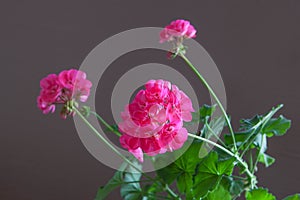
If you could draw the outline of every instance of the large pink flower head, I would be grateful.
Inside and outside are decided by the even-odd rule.
[[[121,145],[134,155],[138,159],[143,163],[143,153],[152,156],[181,148],[184,143],[187,139],[187,131],[183,126],[183,121],[191,121],[192,117],[191,112],[194,111],[191,100],[183,91],[179,90],[177,86],[173,85],[169,82],[164,80],[150,80],[145,85],[145,89],[138,92],[134,99],[130,104],[125,106],[125,110],[121,114],[122,120],[118,125],[120,132],[124,134],[120,138]]]
[[[196,36],[196,32],[197,32],[193,25],[191,25],[189,21],[181,19],[180,19],[173,21],[163,29],[160,33],[160,42],[162,43],[166,41],[170,41],[177,40],[182,41],[182,39],[193,38],[197,37]]]
[[[59,75],[51,74],[44,78],[40,81],[40,85],[41,89],[40,94],[37,99],[38,108],[42,110],[44,114],[51,112],[53,113],[57,104],[64,104],[61,114],[62,117],[65,118],[69,115],[74,114],[67,106],[70,102],[74,102],[78,101],[85,102],[89,95],[92,84],[89,80],[86,79],[86,75],[84,72],[74,69],[66,70],[59,73]]]

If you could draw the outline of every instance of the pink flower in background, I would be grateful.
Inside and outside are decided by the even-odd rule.
[[[52,114],[55,110],[55,106],[52,102],[48,102],[43,99],[42,95],[40,95],[37,99],[38,108],[43,111],[44,114],[48,114],[50,111]]]
[[[92,84],[89,80],[86,79],[86,75],[84,72],[74,69],[66,70],[59,73],[59,75],[51,74],[44,78],[40,81],[40,85],[41,89],[40,94],[37,99],[38,108],[42,110],[44,114],[51,112],[53,113],[57,104],[61,104],[66,105],[67,102],[72,101],[80,101],[85,102],[89,95]],[[74,114],[68,110],[63,108],[61,115],[64,119],[68,115]]]
[[[83,72],[75,69],[70,69],[72,70],[65,70],[61,72],[58,76],[58,79],[61,86],[66,89],[65,93],[68,99],[72,99],[79,100],[82,102],[86,101],[89,95],[90,89],[92,85],[90,81],[86,79],[86,73]]]
[[[166,41],[171,41],[177,38],[184,39],[191,38],[195,38],[196,36],[196,29],[191,25],[189,21],[181,19],[179,19],[174,21],[173,21],[163,29],[160,33],[160,42],[162,43]]]
[[[138,92],[134,99],[130,104],[125,106],[125,110],[121,114],[122,120],[118,125],[120,132],[124,134],[120,138],[121,145],[134,155],[138,159],[143,163],[143,153],[152,156],[181,148],[184,143],[187,139],[187,131],[183,126],[183,121],[191,121],[191,114],[194,110],[191,101],[185,93],[178,89],[177,85],[172,85],[170,82],[162,80],[150,80],[145,85],[145,89]]]
[[[58,81],[58,78],[56,74],[49,74],[47,77],[43,78],[40,82],[41,91],[41,95],[42,99],[48,102],[52,102],[56,101],[56,100],[61,94],[61,89],[62,89]]]

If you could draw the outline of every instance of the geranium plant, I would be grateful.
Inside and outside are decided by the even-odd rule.
[[[38,106],[45,114],[55,111],[56,106],[63,105],[60,113],[63,119],[69,116],[78,115],[89,128],[124,161],[120,168],[105,186],[100,187],[95,198],[97,200],[105,199],[115,188],[120,188],[120,192],[123,199],[128,200],[182,199],[225,200],[236,199],[242,195],[248,200],[273,200],[277,198],[265,188],[260,187],[255,174],[258,169],[258,163],[262,163],[267,168],[275,162],[274,158],[267,154],[267,139],[284,135],[291,126],[291,121],[281,115],[276,117],[276,114],[283,105],[274,106],[269,112],[255,116],[249,119],[240,119],[240,128],[234,131],[229,117],[218,97],[204,78],[185,55],[188,49],[184,44],[184,40],[196,37],[196,30],[187,20],[175,20],[168,25],[160,32],[160,42],[172,42],[174,47],[168,54],[169,59],[183,59],[197,76],[202,84],[206,87],[215,101],[217,105],[203,105],[199,108],[193,108],[191,99],[177,86],[166,80],[145,80],[144,88],[139,91],[128,105],[124,105],[124,110],[121,114],[122,121],[116,125],[109,125],[100,114],[90,110],[88,106],[79,104],[88,100],[92,83],[87,78],[86,73],[79,70],[73,69],[63,71],[58,74],[51,74],[41,80],[40,84],[41,90],[37,100]],[[103,125],[107,127],[110,133],[114,133],[119,139],[121,146],[132,154],[131,158],[125,156],[115,148],[93,127],[88,118],[90,114],[94,114]],[[143,172],[142,165],[145,159],[149,159],[157,169],[154,176]],[[157,167],[164,157],[169,152],[176,157],[174,161],[163,167]],[[192,123],[200,126],[199,131],[189,133],[185,126]],[[218,124],[218,129],[226,127],[227,133],[220,135],[212,124]],[[300,199],[300,195],[296,194],[285,198],[285,200],[295,200]],[[217,108],[223,115],[217,118],[212,117]],[[205,151],[208,144],[214,146],[213,150]]]

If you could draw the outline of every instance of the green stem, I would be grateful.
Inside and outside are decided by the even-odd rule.
[[[229,155],[235,158],[245,169],[246,175],[250,178],[251,184],[252,189],[254,187],[253,183],[254,184],[255,177],[251,172],[248,167],[247,163],[240,158],[240,157],[224,147],[212,141],[202,137],[189,133],[188,132],[188,136],[201,140],[201,141],[206,142],[215,146]]]
[[[256,137],[252,137],[251,141],[248,143],[245,149],[240,155],[242,157],[244,157],[245,153],[246,154],[250,147],[253,143],[255,141]]]
[[[75,108],[73,108],[76,113],[83,121],[96,135],[99,138],[113,151],[126,162],[138,171],[144,175],[151,180],[153,180],[152,178],[147,175],[141,170],[135,166],[132,162],[121,153],[109,142],[96,130],[93,126],[81,113],[78,109],[74,107]]]
[[[232,177],[238,179],[242,180],[246,180],[248,178],[237,176],[231,175]]]
[[[250,171],[254,172],[253,171],[253,158],[252,151],[250,151],[249,154],[249,159]]]
[[[279,106],[274,109],[269,113],[271,113],[263,123],[260,129],[260,133],[264,127],[271,118],[279,109],[283,107],[283,106],[281,103]],[[252,171],[253,174],[254,172],[254,171],[258,163],[259,157],[262,152],[262,146],[260,146],[257,157],[256,158]],[[265,137],[262,133],[261,140],[261,144],[263,144],[263,139],[264,141]]]
[[[144,176],[150,180],[151,180],[154,182],[158,181],[149,176],[137,167],[127,158],[121,153],[109,142],[96,130],[93,126],[81,113],[76,107],[73,107],[73,109],[83,121],[96,135],[98,137],[114,152],[120,157],[127,163],[133,167],[133,168],[139,172]],[[166,192],[167,192],[175,199],[180,199],[170,188],[166,188]],[[100,122],[105,122],[104,125],[108,127],[109,129],[110,125],[108,125],[104,120]]]
[[[206,120],[205,124],[210,132],[214,135],[214,138],[215,136],[217,140],[224,146],[226,146],[224,142],[219,138],[221,137],[218,137],[218,136],[214,131],[209,125]]]
[[[93,111],[89,112],[97,117],[95,118],[98,118],[101,122],[102,123],[112,132],[114,133],[119,137],[121,137],[121,133],[120,132],[116,130],[111,126],[99,115],[95,112]]]
[[[139,183],[145,183],[154,182],[151,180],[137,180],[139,181],[134,181],[122,182],[122,184],[126,184]]]
[[[256,132],[257,128],[261,127],[260,128],[259,132],[263,129],[266,124],[272,117],[277,111],[283,107],[283,104],[281,104],[271,110],[265,117],[254,126],[253,127],[252,126],[253,130],[249,136],[241,145],[238,150],[238,151],[242,148],[244,144],[246,144],[249,140]],[[245,156],[244,155],[248,150],[248,149],[255,139],[255,137],[254,136],[251,140],[251,141],[247,146],[243,152],[242,151],[241,157]]]
[[[260,128],[259,132],[261,132],[265,126],[272,117],[277,111],[283,107],[283,105],[282,104],[278,105],[275,109],[274,107],[271,112],[264,118],[265,120]],[[262,146],[260,146],[259,149],[258,154],[255,161],[252,169],[252,172],[253,174],[258,163],[260,154],[261,154],[263,149],[262,150]],[[266,136],[263,134],[262,133],[261,140],[261,144],[263,144],[263,140],[264,142]]]
[[[217,103],[221,110],[224,116],[230,132],[233,140],[234,147],[234,151],[237,152],[237,147],[235,137],[232,126],[231,125],[230,120],[223,106],[217,96],[214,92],[210,86],[204,78],[195,67],[188,59],[183,53],[179,53],[179,54],[188,65],[198,77],[200,80],[206,87]]]
[[[180,200],[181,198],[172,191],[166,183],[165,188],[169,195],[170,193],[171,197],[176,198],[174,199]]]
[[[280,109],[283,107],[283,104],[281,104],[279,105],[275,108],[274,108],[260,121],[254,126],[252,128],[253,130],[249,136],[240,146],[238,150],[239,151],[243,146],[243,145],[247,143],[250,138],[254,135],[257,129],[257,128],[261,126],[262,123],[263,125],[262,127],[266,124],[269,119]],[[243,151],[242,156],[244,153]],[[247,147],[246,149],[248,149]]]
[[[262,146],[260,146],[256,157],[255,160],[254,164],[252,168],[252,172],[253,174],[255,170],[259,160],[259,157],[262,152]],[[261,145],[263,143],[264,137],[262,134],[261,141]]]

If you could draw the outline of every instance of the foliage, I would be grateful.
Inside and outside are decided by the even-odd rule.
[[[239,131],[235,133],[235,138],[238,151],[236,154],[228,155],[222,148],[218,148],[209,152],[204,158],[199,155],[201,151],[205,150],[204,142],[200,140],[189,141],[188,146],[184,151],[178,150],[174,152],[175,155],[182,154],[179,158],[167,166],[156,171],[156,176],[146,184],[141,179],[141,173],[133,174],[129,172],[124,172],[124,169],[129,167],[128,164],[123,164],[121,168],[107,184],[99,189],[96,200],[104,199],[113,189],[121,186],[121,195],[123,199],[141,199],[145,200],[164,199],[192,199],[215,200],[221,199],[225,200],[236,199],[244,192],[246,200],[275,200],[275,198],[267,189],[261,188],[255,189],[257,182],[254,174],[257,169],[257,164],[261,163],[268,167],[274,163],[275,159],[266,153],[268,138],[284,135],[290,127],[291,121],[282,116],[274,117],[275,113],[283,106],[279,105],[267,113],[262,115],[257,115],[249,119],[241,119]],[[214,132],[217,123],[222,120],[218,118],[210,119],[217,106],[212,106],[204,105],[198,111],[193,114],[193,119],[192,123],[202,123],[203,127],[201,133],[209,137],[210,132]],[[233,142],[231,135],[225,133],[223,144],[225,144],[225,149],[232,150]],[[300,198],[297,193],[296,195],[285,198],[285,200],[295,200]],[[177,194],[168,193],[166,186],[176,190]],[[159,157],[153,162],[159,162]],[[222,129],[226,124],[222,123]],[[242,158],[246,161],[241,162]],[[218,127],[221,127],[219,122]]]

